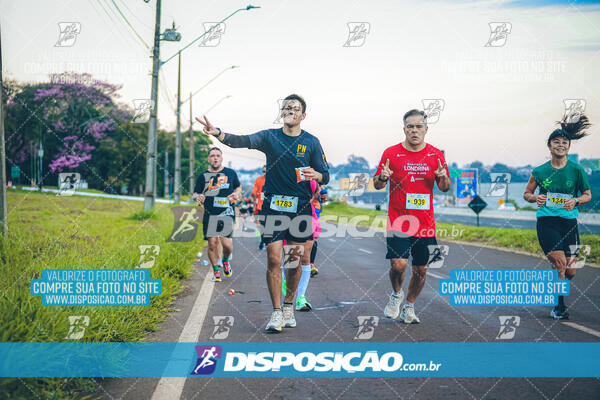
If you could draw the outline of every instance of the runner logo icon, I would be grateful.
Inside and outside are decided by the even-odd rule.
[[[206,36],[207,37],[203,38],[198,47],[215,47],[219,45],[222,37],[225,33],[226,27],[225,23],[221,22],[207,22],[203,24]]]
[[[586,107],[586,103],[585,99],[564,99],[563,101],[565,110],[563,118],[566,122],[571,123],[577,123],[584,112]]]
[[[53,47],[72,47],[75,43],[77,35],[81,33],[81,24],[78,22],[62,22],[58,23],[60,32],[56,43]]]
[[[514,338],[517,326],[520,326],[520,316],[499,316],[500,322],[500,327],[499,332],[496,339],[501,339],[505,340]]]
[[[370,23],[366,22],[350,22],[347,24],[349,32],[347,41],[344,43],[343,47],[360,47],[364,45],[367,36],[370,32]]]
[[[490,31],[490,35],[489,39],[485,45],[485,47],[501,47],[505,45],[507,41],[508,36],[511,32],[512,28],[512,24],[509,22],[490,22],[489,25]]]
[[[447,257],[449,253],[449,245],[428,245],[429,257],[427,268],[442,268],[444,263],[445,257]]]
[[[220,359],[222,355],[222,346],[210,346],[202,345],[200,346],[195,346],[196,351],[198,356],[198,359],[195,367],[191,374],[194,375],[210,375],[215,371],[217,363],[217,359]]]
[[[64,196],[70,196],[74,194],[76,189],[79,185],[81,178],[79,173],[73,173],[68,172],[64,173],[59,173],[59,190],[57,195]]]
[[[213,316],[214,325],[214,329],[210,339],[216,339],[220,340],[225,339],[228,337],[230,330],[233,326],[234,322],[234,316]]]
[[[490,173],[491,184],[487,194],[486,195],[487,197],[491,197],[504,196],[506,192],[508,185],[511,180],[511,173]]]
[[[375,328],[378,326],[379,318],[376,316],[357,316],[359,327],[354,339],[359,339],[364,340],[371,339],[373,336]]]
[[[428,124],[433,124],[438,122],[442,112],[445,108],[445,101],[442,99],[422,99],[423,108],[427,117],[426,122]]]
[[[158,256],[160,252],[160,245],[140,245],[138,246],[140,253],[140,257],[138,262],[138,266],[135,268],[151,268],[153,267]]]

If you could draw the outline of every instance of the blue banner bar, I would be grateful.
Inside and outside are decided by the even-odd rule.
[[[362,343],[311,343],[307,342],[271,343],[214,342],[210,343],[0,343],[0,377],[393,377],[600,377],[600,343],[384,343],[380,342]]]

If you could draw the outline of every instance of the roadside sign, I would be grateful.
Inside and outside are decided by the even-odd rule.
[[[18,166],[12,166],[11,169],[11,178],[19,178],[20,176],[20,167]]]
[[[468,206],[477,214],[479,214],[487,205],[487,203],[478,195],[476,195],[471,202],[468,203]]]
[[[452,179],[460,177],[461,173],[461,169],[455,168],[450,168],[449,170],[450,174],[450,178]]]
[[[460,169],[460,174],[455,180],[455,201],[456,205],[461,206],[466,206],[474,197],[478,195],[478,169]]]
[[[476,195],[468,204],[469,207],[476,213],[477,217],[477,225],[479,228],[479,214],[487,205],[487,203],[478,195]]]

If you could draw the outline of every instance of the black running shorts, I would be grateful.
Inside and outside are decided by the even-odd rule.
[[[575,218],[570,219],[566,218],[551,216],[545,216],[537,218],[537,233],[539,243],[545,255],[552,251],[563,251],[566,257],[571,257],[576,248],[580,243],[579,239],[577,219]]]
[[[430,248],[432,252],[437,248],[437,241],[435,237],[393,236],[390,231],[385,241],[387,241],[387,250],[386,259],[408,259],[410,255],[413,258],[412,265],[417,266],[424,266],[428,264],[430,256]]]
[[[235,222],[235,217],[231,215],[209,215],[206,211],[203,216],[203,229],[204,239],[207,240],[212,237],[224,237],[231,238],[233,235],[234,226]]]
[[[264,243],[268,244],[275,241],[284,240],[302,243],[313,239],[312,214],[311,204],[309,200],[296,199],[297,203],[294,211],[289,212],[272,208],[272,203],[273,197],[270,195],[266,195],[262,207],[259,213],[260,224],[263,230],[262,234]]]

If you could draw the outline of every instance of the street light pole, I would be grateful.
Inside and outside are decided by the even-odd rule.
[[[194,142],[192,114],[192,93],[190,92],[189,100],[190,104],[190,111],[189,115],[190,119],[189,132],[189,163],[190,179],[189,177],[190,191],[190,196],[192,196],[194,191],[195,181],[195,169],[194,150],[195,152],[194,146]]]
[[[160,20],[161,0],[157,0],[156,11],[155,31],[153,53],[152,89],[151,98],[151,110],[149,124],[146,175],[146,185],[144,205],[144,211],[150,211],[153,209],[156,195],[156,179],[157,131],[158,80],[159,68],[177,55],[180,56],[181,52],[213,30],[218,24],[217,24],[164,61],[159,60],[160,30]],[[181,35],[174,28],[165,33],[165,40],[174,41],[180,41]],[[229,15],[219,22],[219,24],[225,21],[240,11],[255,9],[261,7],[249,5],[245,8],[240,8]],[[176,181],[174,190],[178,192],[180,185]],[[178,108],[180,107],[179,94],[178,89]],[[180,146],[178,146],[179,156],[181,151]],[[180,171],[180,162],[177,163]],[[177,175],[177,165],[176,167],[176,177]],[[179,131],[179,140],[181,140]]]
[[[159,56],[160,50],[160,28],[161,0],[156,0],[155,31],[154,36],[153,59],[152,81],[150,109],[150,115],[148,133],[148,139],[145,188],[144,210],[148,212],[154,208],[155,197],[156,167],[157,135],[158,78],[160,62]]]
[[[5,149],[4,124],[4,114],[2,86],[2,63],[1,40],[0,36],[0,220],[2,236],[6,237],[8,231],[7,218],[6,170]]]
[[[164,197],[167,198],[169,197],[169,185],[168,178],[169,180],[168,169],[168,147],[165,152],[164,174]]]
[[[181,89],[181,52],[179,52],[178,79],[177,93],[176,128],[176,137],[175,166],[174,189],[174,203],[179,205],[181,196],[181,148],[182,142],[180,125],[181,103],[181,99],[180,95]]]
[[[43,174],[43,157],[44,153],[42,141],[42,134],[40,130],[40,138],[38,154],[39,158],[39,189],[40,193],[42,191],[43,181],[42,172]]]

